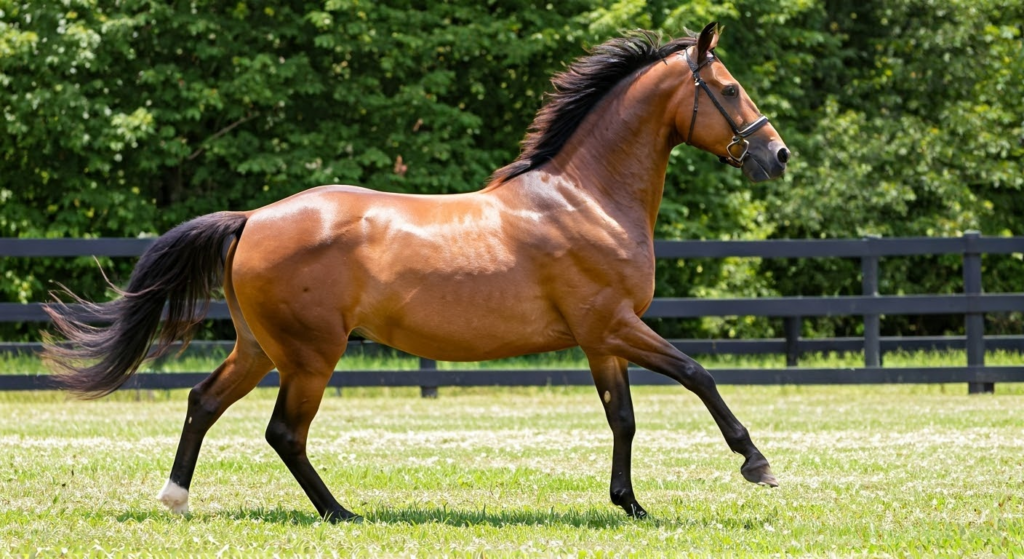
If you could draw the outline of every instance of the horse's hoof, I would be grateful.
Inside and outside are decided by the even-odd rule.
[[[630,516],[638,520],[643,520],[648,518],[648,513],[638,504],[634,504],[631,508],[632,510],[627,512]]]
[[[746,480],[753,483],[770,487],[778,487],[779,483],[773,474],[767,461],[763,456],[759,456],[753,460],[748,459],[741,469],[741,473]]]
[[[762,473],[761,478],[754,483],[772,488],[780,486],[777,480],[771,472],[769,468],[767,472]]]
[[[648,514],[636,500],[631,489],[630,490],[620,491],[612,490],[610,496],[613,504],[619,506],[631,517],[639,519],[647,518]]]
[[[324,520],[333,524],[346,523],[357,523],[355,524],[363,523],[364,519],[363,517],[344,509],[340,511],[332,512],[327,513],[324,517]]]
[[[630,504],[619,505],[626,513],[629,516],[636,519],[641,520],[648,518],[648,513],[639,504],[634,502]]]

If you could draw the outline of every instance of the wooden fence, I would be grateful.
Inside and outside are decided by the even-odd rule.
[[[970,393],[992,392],[996,382],[1024,382],[1024,366],[984,366],[985,348],[1024,351],[1024,336],[984,336],[984,314],[1024,311],[1024,293],[983,294],[982,254],[1024,254],[1024,237],[983,237],[974,231],[957,238],[877,238],[826,240],[721,241],[655,241],[656,256],[663,259],[746,257],[773,258],[857,258],[861,262],[862,294],[858,296],[713,299],[679,298],[656,298],[644,317],[679,318],[710,316],[771,316],[784,318],[786,338],[757,340],[673,340],[674,344],[688,354],[744,354],[785,353],[788,366],[783,369],[716,369],[711,372],[720,384],[773,384],[968,383]],[[590,385],[592,381],[588,370],[442,370],[432,361],[422,359],[419,371],[336,371],[330,386],[421,386],[424,395],[435,395],[438,386],[497,386]],[[963,259],[964,294],[882,295],[878,292],[878,259],[886,257],[957,254]],[[101,256],[136,257],[153,241],[149,239],[0,239],[0,258]],[[881,315],[955,314],[965,316],[965,337],[881,338],[879,321]],[[966,348],[966,364],[954,367],[881,367],[884,351]],[[800,339],[801,319],[807,316],[863,316],[864,338]],[[797,368],[801,353],[827,351],[857,351],[864,349],[864,367],[839,369]],[[154,389],[191,387],[209,372],[188,373],[144,373],[136,376],[124,387]],[[43,322],[48,319],[39,303],[0,303],[0,322]],[[36,390],[53,388],[45,375],[0,375],[0,390]],[[673,381],[643,369],[630,369],[631,384],[667,384]],[[226,304],[214,302],[207,317],[213,319],[229,319]],[[38,351],[39,344],[0,344],[0,351]],[[271,372],[261,385],[277,385],[277,375]],[[219,344],[196,344],[200,348]]]

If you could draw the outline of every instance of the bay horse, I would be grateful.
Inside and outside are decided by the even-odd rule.
[[[94,327],[58,300],[47,308],[57,331],[71,343],[62,345],[49,338],[45,355],[63,386],[83,397],[101,397],[119,388],[146,359],[162,353],[176,340],[188,341],[197,325],[196,312],[221,285],[238,338],[226,361],[189,393],[186,418],[168,480],[157,498],[173,512],[186,514],[191,481],[204,435],[230,405],[250,392],[271,369],[279,370],[280,390],[265,435],[324,520],[360,520],[336,500],[306,456],[307,434],[328,383],[352,333],[414,355],[442,361],[478,361],[581,346],[585,354],[613,436],[610,500],[636,518],[647,514],[634,495],[630,469],[635,424],[627,372],[629,361],[676,380],[703,400],[731,450],[745,457],[740,471],[747,481],[776,487],[769,464],[721,397],[711,374],[640,321],[654,295],[654,232],[670,151],[683,142],[718,156],[756,182],[781,177],[790,155],[782,139],[713,52],[720,34],[714,22],[699,34],[664,42],[652,32],[633,32],[599,45],[552,79],[554,89],[535,118],[516,161],[496,171],[482,191],[448,195],[414,195],[377,192],[353,186],[319,186],[253,211],[224,211],[195,218],[163,234],[143,253],[120,297],[102,304],[84,303],[93,319],[107,325]]]

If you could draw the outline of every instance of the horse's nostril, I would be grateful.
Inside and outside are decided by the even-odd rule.
[[[786,164],[790,158],[790,153],[787,148],[783,147],[778,151],[777,156],[779,163]]]

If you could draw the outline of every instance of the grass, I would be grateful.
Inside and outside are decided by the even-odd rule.
[[[311,459],[341,502],[366,517],[364,524],[328,525],[320,521],[297,484],[261,437],[273,406],[275,390],[260,389],[231,408],[208,435],[192,486],[192,513],[186,517],[171,516],[152,498],[166,480],[184,415],[185,391],[157,392],[138,400],[124,393],[96,402],[70,401],[56,393],[21,393],[0,402],[0,554],[311,554],[367,556],[625,556],[732,555],[1011,556],[1024,554],[1024,386],[1002,383],[996,396],[966,396],[963,385],[721,387],[724,396],[771,461],[782,486],[773,491],[744,482],[738,472],[740,457],[730,454],[703,405],[680,387],[633,387],[639,429],[634,444],[634,486],[651,519],[634,522],[607,501],[611,437],[593,388],[444,389],[440,400],[419,399],[417,389],[346,389],[340,398],[329,391],[310,435]]]

